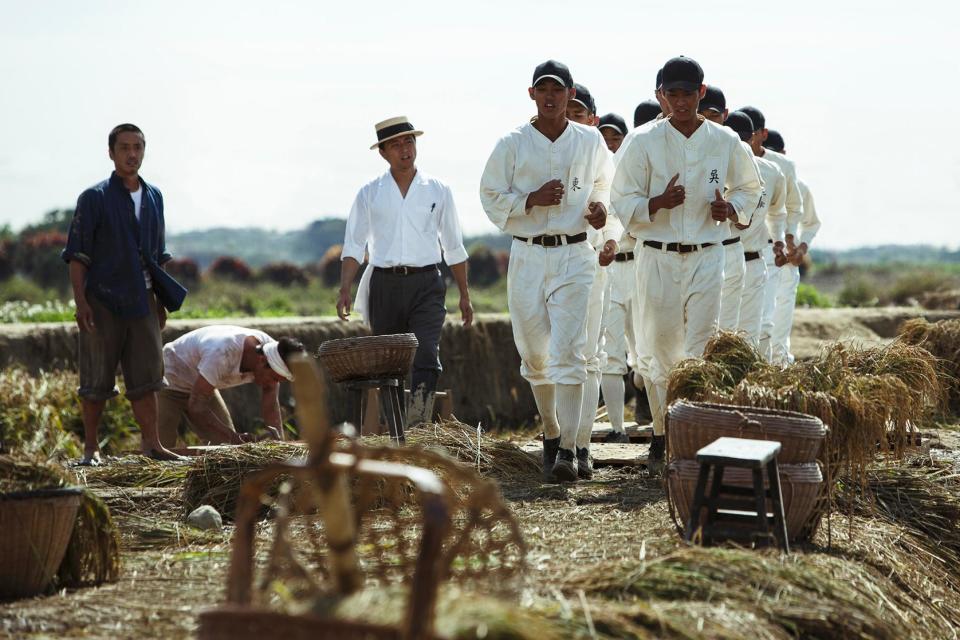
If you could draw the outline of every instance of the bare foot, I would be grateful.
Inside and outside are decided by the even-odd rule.
[[[100,466],[101,460],[99,450],[95,450],[92,452],[85,452],[79,463],[78,462],[79,466],[88,466],[95,467]]]
[[[188,459],[170,451],[159,445],[155,447],[147,448],[142,450],[143,455],[152,459],[160,461],[183,461]]]

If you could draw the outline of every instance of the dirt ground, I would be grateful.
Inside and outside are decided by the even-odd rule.
[[[520,601],[522,607],[537,603],[538,611],[551,606],[567,630],[561,637],[621,637],[621,632],[598,633],[600,607],[617,607],[619,619],[628,620],[650,615],[665,616],[690,632],[640,635],[630,637],[718,637],[785,638],[791,636],[752,627],[749,619],[735,633],[713,622],[720,609],[708,602],[683,607],[665,600],[645,604],[641,601],[610,602],[574,587],[587,576],[619,566],[632,566],[662,558],[683,547],[669,513],[663,485],[639,467],[599,469],[594,480],[563,486],[540,483],[535,475],[527,475],[500,482],[504,497],[519,522],[528,547],[529,569]],[[22,638],[187,638],[196,634],[199,613],[223,602],[232,527],[219,534],[200,534],[181,523],[183,510],[179,487],[130,489],[98,487],[115,514],[122,532],[123,572],[117,583],[0,604],[0,636]],[[943,599],[943,568],[932,567],[928,575],[897,575],[900,560],[886,538],[906,535],[888,523],[835,514],[812,543],[793,552],[868,564],[877,572],[905,583],[906,599]],[[942,440],[934,443],[939,454],[952,457],[960,443],[960,430],[944,429]],[[264,544],[271,539],[271,527],[264,523],[257,536]],[[956,631],[943,624],[944,637],[956,637]],[[916,637],[935,637],[927,633]]]

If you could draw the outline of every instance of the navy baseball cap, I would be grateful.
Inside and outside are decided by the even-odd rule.
[[[578,83],[574,83],[574,88],[576,91],[576,95],[572,100],[582,104],[587,109],[590,114],[596,114],[597,111],[595,101],[590,92],[586,87]]]
[[[718,87],[711,85],[706,85],[705,95],[699,102],[699,111],[712,110],[722,114],[726,108],[726,103],[724,94]]]
[[[610,128],[617,130],[621,135],[626,135],[628,132],[626,123],[622,117],[613,113],[608,113],[600,118],[598,127],[599,129]]]
[[[763,147],[779,153],[784,153],[785,145],[782,135],[777,130],[768,129],[768,134],[766,139],[763,143]]]
[[[638,127],[652,120],[662,113],[660,105],[655,100],[647,100],[640,103],[636,108],[634,112],[634,127]]]
[[[756,131],[765,128],[765,120],[764,116],[760,110],[751,106],[746,106],[739,109],[739,111],[746,113],[752,121]]]
[[[679,89],[687,91],[698,91],[703,83],[704,73],[700,65],[694,59],[682,56],[669,59],[662,69],[662,91],[668,91],[672,89]]]
[[[755,131],[753,123],[749,115],[741,111],[735,111],[730,113],[724,123],[724,125],[732,129],[739,136],[741,140],[745,142],[749,141]]]
[[[566,88],[573,88],[574,84],[570,70],[565,64],[553,60],[549,60],[536,67],[533,76],[532,87],[536,87],[541,80],[552,79],[559,83]]]

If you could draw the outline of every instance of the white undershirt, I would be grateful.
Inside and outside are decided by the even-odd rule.
[[[139,223],[141,215],[142,193],[142,186],[134,192],[129,192],[134,204],[134,209],[135,217]],[[148,271],[145,268],[143,271],[146,289],[150,289],[152,286],[152,280]]]

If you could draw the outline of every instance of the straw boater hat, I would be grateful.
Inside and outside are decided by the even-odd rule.
[[[375,149],[381,144],[394,138],[407,135],[420,136],[423,132],[415,129],[405,116],[399,116],[381,122],[375,125],[378,141],[370,147],[371,150]]]

